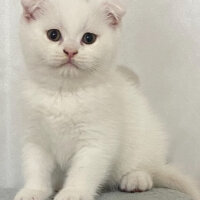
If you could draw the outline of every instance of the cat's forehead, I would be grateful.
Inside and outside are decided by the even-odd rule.
[[[91,18],[94,18],[95,16],[95,11],[96,9],[93,3],[89,0],[57,0],[55,4],[55,0],[54,2],[54,5],[55,11],[57,14],[58,19],[64,28],[71,32],[76,31],[76,32],[85,27],[90,20],[91,22]]]
[[[93,5],[90,0],[57,0],[55,3],[55,1],[53,2],[56,8],[57,7],[59,9],[62,14],[71,15],[77,15],[82,13],[84,13],[79,11],[88,11],[91,6]]]

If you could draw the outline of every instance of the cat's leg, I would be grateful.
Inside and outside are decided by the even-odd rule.
[[[143,171],[133,171],[129,173],[128,173],[121,178],[120,185],[120,190],[126,192],[141,192],[149,190],[153,187],[153,183],[152,178],[150,174],[150,173]]]
[[[44,200],[52,194],[51,178],[51,174],[53,170],[54,166],[53,160],[49,154],[43,150],[41,146],[31,143],[29,143],[24,146],[23,151],[23,162],[24,166],[25,184],[24,188],[19,191],[14,200]]]
[[[101,146],[94,147],[96,146],[91,147],[87,146],[79,150],[74,157],[72,162],[71,167],[68,173],[66,181],[63,188],[57,195],[54,200],[93,200],[95,196],[98,189],[105,180],[107,177],[108,172],[111,161],[110,156],[111,155],[109,152],[105,152],[105,150],[101,149]]]

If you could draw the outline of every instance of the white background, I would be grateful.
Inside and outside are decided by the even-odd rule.
[[[170,138],[169,160],[177,164],[182,167],[184,171],[193,176],[200,182],[200,0],[130,0],[129,10],[124,20],[124,30],[121,40],[122,44],[118,58],[119,62],[133,69],[139,76],[142,87],[152,106],[166,126]],[[18,23],[21,10],[19,0],[0,0],[0,88],[0,187],[19,187],[22,183],[22,179],[20,169],[20,152],[18,139],[17,135],[21,132],[20,119],[20,103],[18,99],[17,88],[18,76],[19,72],[23,70],[23,64],[20,52],[18,38]]]

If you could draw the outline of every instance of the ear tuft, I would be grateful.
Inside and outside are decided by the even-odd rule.
[[[25,18],[29,21],[31,20],[35,20],[36,18],[37,13],[41,8],[41,3],[44,1],[42,0],[21,0],[21,3],[23,7],[24,12],[23,14]]]
[[[106,18],[109,22],[109,23],[111,26],[115,26],[119,25],[121,21],[123,16],[124,16],[126,12],[125,7],[122,5],[123,4],[118,1],[120,0],[108,0],[104,3]]]

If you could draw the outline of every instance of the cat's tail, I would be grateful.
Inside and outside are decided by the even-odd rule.
[[[165,166],[159,169],[154,169],[152,173],[154,185],[156,187],[163,187],[172,189],[177,190],[186,194],[187,194],[195,200],[200,200],[200,193],[196,183],[189,177],[185,175],[184,175],[178,170],[175,167],[168,165]]]

